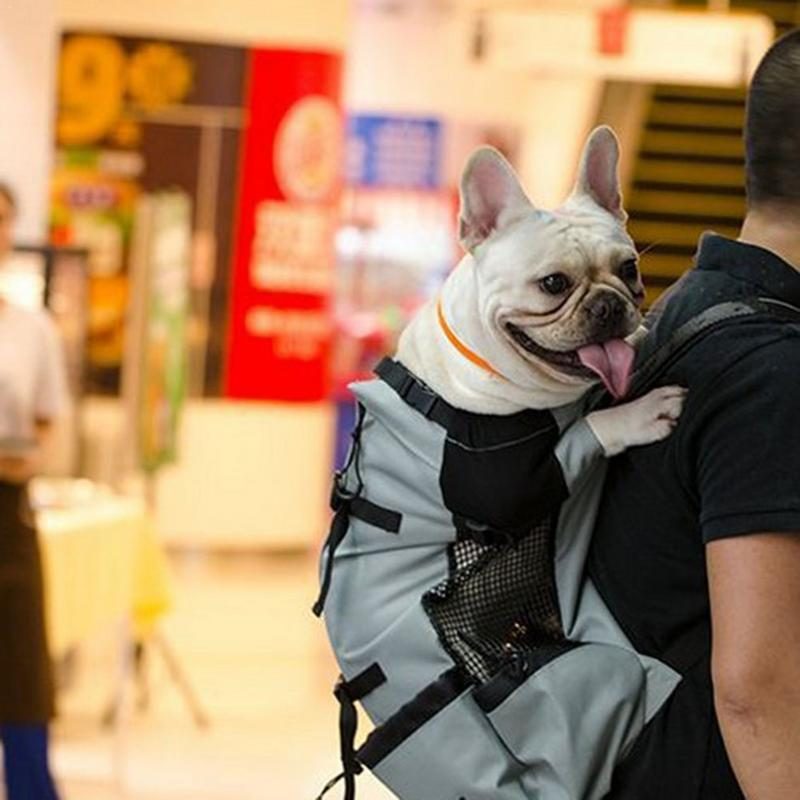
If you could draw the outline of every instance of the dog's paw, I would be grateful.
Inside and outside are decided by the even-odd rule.
[[[669,386],[655,389],[637,400],[618,406],[589,414],[586,419],[603,448],[607,456],[615,455],[630,447],[647,444],[665,439],[672,432],[680,417],[687,393],[685,388],[677,386]]]

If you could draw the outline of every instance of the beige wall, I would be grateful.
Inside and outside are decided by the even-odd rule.
[[[178,464],[165,467],[159,474],[155,489],[157,523],[165,542],[183,547],[240,548],[254,550],[318,545],[327,523],[327,502],[332,459],[333,409],[329,403],[309,404],[247,403],[216,400],[189,400],[186,405],[180,433]],[[88,445],[83,459],[89,476],[113,484],[125,491],[142,492],[142,478],[122,477],[124,422],[120,403],[111,399],[89,398],[85,409]]]
[[[58,19],[62,27],[75,27],[188,38],[218,42],[266,43],[307,48],[341,47],[347,36],[349,0],[57,0]]]
[[[316,546],[327,526],[327,505],[332,467],[333,407],[327,403],[306,405],[286,404],[236,403],[221,401],[189,402],[183,421],[180,445],[182,465],[163,469],[158,486],[158,524],[173,545],[204,545],[246,548]]]
[[[603,85],[602,81],[587,78],[569,77],[531,77],[525,107],[526,114],[521,159],[521,172],[534,202],[545,208],[553,208],[560,204],[571,191],[584,140],[596,122]]]
[[[545,207],[557,206],[569,191],[583,139],[596,117],[602,82],[591,79],[535,76],[523,70],[489,68],[472,58],[471,49],[475,17],[469,3],[465,2],[446,15],[424,10],[424,6],[402,14],[363,12],[353,24],[353,36],[346,76],[346,97],[349,107],[357,110],[423,114],[428,113],[452,119],[517,125],[523,133],[520,172],[533,200]]]

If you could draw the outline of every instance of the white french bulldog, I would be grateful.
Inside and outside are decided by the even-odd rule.
[[[487,147],[478,149],[468,161],[461,182],[460,239],[467,253],[445,283],[439,297],[420,309],[401,336],[396,358],[454,407],[477,413],[506,415],[528,408],[549,410],[577,401],[599,378],[614,397],[623,398],[628,389],[635,351],[630,343],[641,321],[639,306],[644,296],[634,244],[626,230],[618,177],[619,146],[613,130],[604,126],[593,130],[585,146],[574,191],[563,205],[552,212],[533,207],[509,163],[496,151]],[[589,414],[587,420],[607,455],[668,437],[680,415],[686,394],[682,387],[662,387],[637,400]]]

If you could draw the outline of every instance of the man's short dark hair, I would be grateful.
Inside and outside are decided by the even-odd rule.
[[[750,207],[767,204],[800,206],[800,28],[788,33],[775,42],[761,61],[752,80],[748,94],[745,133],[747,198]]]
[[[7,203],[14,212],[17,208],[17,203],[16,194],[9,184],[8,184],[0,180],[0,197],[6,200]]]

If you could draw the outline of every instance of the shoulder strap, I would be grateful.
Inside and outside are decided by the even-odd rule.
[[[377,366],[374,371],[377,376],[386,383],[410,406],[427,418],[447,429],[451,427],[458,412],[424,383],[420,380],[401,363],[386,356]]]
[[[800,323],[800,309],[782,301],[770,298],[752,298],[744,300],[730,301],[711,306],[682,325],[642,364],[638,367],[633,376],[629,396],[634,397],[639,396],[647,391],[661,374],[692,346],[705,336],[722,328],[752,322],[759,322],[765,319],[780,319],[790,322]]]

